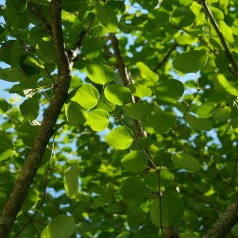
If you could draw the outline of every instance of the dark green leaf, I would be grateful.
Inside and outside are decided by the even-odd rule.
[[[139,121],[145,120],[144,119],[148,116],[149,116],[151,112],[151,108],[148,104],[140,103],[129,103],[123,106],[123,111],[131,117]]]
[[[49,224],[46,227],[42,232],[41,234],[41,238],[50,238],[48,237],[55,238],[63,238],[70,237],[73,233],[75,229],[75,222],[73,218],[65,215],[59,215]]]
[[[208,131],[212,129],[212,124],[210,120],[206,118],[199,118],[194,116],[190,114],[187,114],[186,117],[185,117],[187,121],[192,128],[196,130],[203,130]]]
[[[158,85],[156,95],[159,101],[159,102],[172,103],[176,104],[178,100],[182,97],[184,91],[184,87],[182,83],[180,81],[176,80],[167,80],[169,81],[164,81]]]
[[[173,155],[171,159],[175,167],[175,168],[179,169],[183,169],[188,170],[194,172],[199,170],[201,166],[198,160],[192,156],[187,154],[181,153],[177,153]]]
[[[194,72],[195,73],[202,69],[206,64],[208,59],[208,57],[205,51],[203,50],[192,50],[194,51],[187,52],[177,56],[173,61],[173,65],[175,69],[183,73],[190,73]]]
[[[139,177],[135,176],[131,176],[126,179],[122,185],[120,191],[124,201],[127,203],[136,202],[134,203],[139,203],[143,201],[143,199],[149,195],[148,191],[146,187]]]

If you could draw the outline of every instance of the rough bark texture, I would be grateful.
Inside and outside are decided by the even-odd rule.
[[[235,224],[238,220],[238,199],[237,201],[229,205],[225,212],[223,213],[209,230],[203,237],[204,238],[224,238],[229,233],[231,229]]]
[[[55,90],[55,93],[45,113],[40,127],[30,152],[26,159],[24,166],[8,200],[4,207],[0,217],[0,237],[3,238],[8,237],[10,231],[16,217],[26,197],[35,175],[37,171],[49,140],[52,135],[55,124],[66,98],[70,83],[71,74],[70,63],[68,59],[66,48],[64,42],[61,24],[61,2],[58,0],[51,0],[51,15],[52,35],[58,66],[58,85]]]

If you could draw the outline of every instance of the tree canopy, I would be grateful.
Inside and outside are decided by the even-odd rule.
[[[238,2],[234,0],[119,0],[17,0],[7,0],[0,10],[0,83],[7,81],[9,95],[18,95],[20,103],[9,96],[0,98],[0,211],[0,237],[27,237],[56,238],[77,237],[117,238],[172,237],[190,238],[201,237],[238,237],[237,165],[238,161],[238,19]]]

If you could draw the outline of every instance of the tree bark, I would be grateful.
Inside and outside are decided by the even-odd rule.
[[[237,198],[236,202],[231,203],[226,210],[218,219],[213,225],[207,232],[203,237],[204,238],[224,238],[229,233],[231,229],[235,224],[238,220],[238,200]]]
[[[65,102],[70,84],[71,74],[71,67],[63,37],[63,34],[61,24],[61,0],[51,0],[51,17],[52,35],[58,67],[58,86],[56,87],[54,95],[47,109],[44,114],[42,122],[29,154],[27,157],[19,177],[13,189],[9,198],[4,207],[0,217],[0,237],[3,238],[8,237],[10,231],[17,215],[20,210],[39,167],[46,148],[54,129],[58,117]]]

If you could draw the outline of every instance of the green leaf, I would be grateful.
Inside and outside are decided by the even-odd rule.
[[[72,199],[78,198],[77,197],[79,190],[79,169],[77,165],[72,165],[70,169],[65,173],[65,180],[64,185],[66,192],[67,196]]]
[[[110,112],[114,111],[114,110],[116,106],[116,105],[110,102],[106,99],[104,95],[101,95],[101,96],[97,105],[97,108],[100,109],[101,109],[105,111]]]
[[[183,169],[194,172],[199,170],[201,166],[199,161],[195,158],[193,156],[182,153],[177,153],[173,155],[171,159],[175,167],[175,168],[179,169]]]
[[[202,69],[206,64],[208,59],[208,57],[205,50],[193,50],[193,51],[187,52],[177,56],[173,61],[173,65],[175,69],[183,73],[190,73],[194,72],[195,73]]]
[[[220,90],[224,90],[225,92],[234,96],[238,96],[238,88],[235,83],[236,82],[231,82],[227,80],[223,74],[217,74],[215,83],[216,83],[217,81],[216,88]]]
[[[123,106],[123,111],[131,117],[139,121],[141,121],[151,114],[151,109],[150,105],[143,103],[129,103]]]
[[[114,70],[110,67],[106,65],[102,64],[90,64],[86,66],[86,73],[90,80],[98,84],[104,85],[108,83],[113,80],[113,79],[115,75]]]
[[[12,149],[6,150],[1,150],[0,148],[0,161],[4,161],[10,159],[14,156],[15,152],[16,151]]]
[[[63,238],[70,237],[73,233],[75,229],[75,222],[73,218],[65,215],[59,215],[49,224],[46,227],[42,232],[41,234],[41,238]]]
[[[22,72],[18,70],[20,69],[14,69],[8,68],[4,69],[0,68],[1,81],[2,80],[4,80],[10,82],[17,82],[21,80],[24,80],[25,78],[25,74]],[[28,87],[29,89],[29,86]]]
[[[153,224],[158,227],[160,228],[161,226],[161,221],[160,208],[160,204],[159,199],[155,199],[152,203],[150,207],[150,218]],[[162,213],[162,224],[167,226],[167,224],[165,224],[165,220],[163,218],[163,211]],[[162,205],[161,203],[161,207],[162,209]]]
[[[112,130],[109,134],[104,137],[107,143],[112,147],[116,149],[123,150],[129,148],[132,143],[134,139],[133,140],[133,135],[132,131],[124,126],[120,126]]]
[[[65,112],[68,123],[73,126],[78,127],[80,126],[78,125],[83,125],[86,121],[88,116],[86,111],[76,102],[75,101],[71,101],[70,103],[65,104]]]
[[[144,198],[148,196],[148,191],[145,185],[141,180],[139,177],[135,176],[130,176],[132,177],[128,177],[123,183],[121,187],[120,192],[124,201],[127,203],[133,203],[133,202],[137,204],[143,201]]]
[[[222,121],[226,121],[230,118],[231,108],[227,106],[223,107],[225,108],[216,108],[212,111],[212,115],[215,120]]]
[[[128,86],[130,89],[133,95],[137,97],[142,98],[146,96],[151,96],[152,94],[152,93],[151,89],[143,85],[139,84],[135,84],[137,83],[133,84],[128,85]]]
[[[35,96],[25,100],[20,106],[20,110],[22,115],[26,121],[32,121],[37,118],[37,117],[39,113],[39,105],[38,98]]]
[[[62,0],[62,9],[65,11],[69,12],[73,12],[77,11],[80,7],[81,3],[79,0]]]
[[[210,120],[206,118],[198,118],[190,114],[187,114],[185,117],[187,122],[189,123],[190,127],[196,130],[203,130],[208,131],[212,129],[212,124]]]
[[[180,28],[188,26],[192,24],[193,24],[196,18],[196,17],[193,12],[192,12],[190,7],[177,7],[176,9],[175,7],[174,13],[173,11],[171,22],[172,20],[173,24],[177,24]]]
[[[101,1],[96,0],[92,0],[93,4],[95,7],[96,11],[96,15],[100,23],[108,32],[115,33],[117,30],[118,26],[118,22],[117,18],[115,14],[111,8],[108,4],[105,4]]]
[[[158,0],[148,0],[150,1],[146,0],[140,0],[139,3],[143,8],[150,9],[150,10],[154,8],[158,5]]]
[[[100,109],[95,109],[88,113],[88,118],[87,123],[92,129],[92,130],[96,131],[100,131],[105,130],[109,123],[109,115],[107,111]]]
[[[115,104],[120,106],[124,104],[129,103],[131,100],[131,94],[130,90],[126,87],[119,85],[109,84],[111,85],[107,85],[104,91],[105,96],[107,99],[109,101]]]
[[[148,166],[148,159],[145,154],[141,151],[131,151],[131,152],[127,154],[127,155],[123,157],[121,161],[122,165],[128,172],[137,173],[144,171]]]
[[[175,192],[169,191],[170,192],[166,192],[162,197],[162,202],[163,206],[162,211],[162,215],[169,227],[174,227],[178,226],[183,217],[184,211],[184,207],[183,202],[179,195]]]
[[[223,35],[225,39],[226,40],[231,43],[234,42],[233,33],[232,35],[232,30],[225,22],[221,20],[220,22],[219,20],[219,28]]]
[[[167,187],[172,184],[174,180],[174,176],[172,172],[168,169],[167,168],[162,166],[160,172],[160,176],[157,170],[152,169],[150,170],[145,179],[146,185],[154,192],[159,192],[159,190],[164,191],[166,187]],[[159,180],[160,182],[160,190],[159,187]]]
[[[40,59],[41,60],[46,63],[54,63],[56,62],[55,58],[54,47],[52,41],[47,37],[43,37],[38,43],[36,46],[36,53],[37,55]]]
[[[84,108],[86,109],[90,109],[96,106],[99,98],[99,93],[97,89],[92,85],[90,84],[84,83],[80,85],[80,86],[71,100],[74,101],[75,101],[79,104]]]
[[[127,215],[128,225],[131,227],[129,228],[134,228],[134,229],[138,228],[139,224],[145,220],[146,216],[146,214],[138,207],[134,204],[131,204],[128,209],[127,211]]]
[[[23,141],[24,144],[30,147],[31,147],[34,141],[34,139],[39,128],[39,126],[34,126],[27,122],[20,124],[16,126],[16,128],[18,135]]]
[[[146,119],[145,123],[143,123],[143,125],[145,129],[148,133],[152,133],[156,132],[160,134],[165,134],[167,133],[175,126],[176,118],[173,114],[161,111],[159,111],[154,114]]]
[[[171,103],[176,104],[178,100],[182,97],[184,91],[184,87],[182,83],[180,81],[176,80],[166,80],[168,81],[164,81],[157,86],[156,91],[156,95],[159,101],[167,103]]]
[[[141,76],[145,79],[155,83],[156,82],[159,80],[159,76],[154,72],[147,66],[142,62],[138,62],[137,61],[136,66],[139,68]]]
[[[165,192],[163,196],[162,197],[161,204],[163,225],[171,227],[175,227],[178,226],[181,221],[183,217],[184,211],[184,207],[182,199],[179,197],[178,193],[177,193],[170,191],[169,192]],[[160,217],[160,208],[159,199],[155,199],[151,205],[150,210],[150,217],[153,224],[158,227],[161,227]]]
[[[198,37],[187,34],[182,34],[175,38],[176,42],[181,45],[190,45],[196,42],[197,42],[197,38]]]
[[[5,161],[3,160],[9,159],[13,156],[15,152],[14,149],[14,145],[10,137],[4,132],[0,130],[0,142],[1,140],[0,147],[0,161]]]

